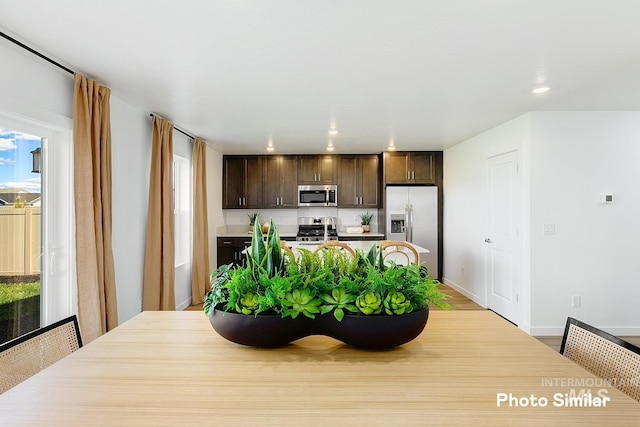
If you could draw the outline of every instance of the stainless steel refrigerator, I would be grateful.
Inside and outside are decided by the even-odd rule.
[[[439,275],[438,268],[438,188],[434,186],[388,186],[386,190],[386,235],[388,240],[405,240],[427,249],[430,251],[424,262],[428,269],[430,276],[436,279]]]

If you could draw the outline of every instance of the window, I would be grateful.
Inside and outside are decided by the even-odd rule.
[[[189,160],[183,156],[174,155],[174,178],[173,182],[174,204],[175,234],[175,266],[178,267],[186,264],[190,264],[191,258],[191,169]]]

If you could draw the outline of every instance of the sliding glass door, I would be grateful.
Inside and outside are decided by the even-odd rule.
[[[5,114],[0,114],[0,344],[39,327],[53,322],[73,312],[75,294],[73,281],[72,230],[71,142],[69,130],[56,129]]]

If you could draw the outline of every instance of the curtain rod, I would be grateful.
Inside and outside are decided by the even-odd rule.
[[[0,32],[0,36],[6,39],[22,48],[39,57],[63,70],[73,75],[76,73],[74,71],[66,67],[54,60],[46,56],[32,48],[21,42],[1,31]],[[190,138],[195,140],[196,138],[187,132],[179,128],[174,125],[174,129],[186,136]],[[155,116],[152,112],[150,115],[151,117]]]
[[[0,36],[1,36],[24,49],[56,66],[69,73],[73,75],[75,72],[50,58],[44,55],[30,47],[10,36],[0,31]]]
[[[196,138],[187,132],[174,125],[173,126],[174,130],[175,130],[190,138],[191,139],[195,140]],[[153,113],[150,113],[150,117],[154,117],[154,116],[162,118],[162,117]]]

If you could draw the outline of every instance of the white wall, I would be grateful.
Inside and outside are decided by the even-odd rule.
[[[526,177],[530,127],[530,116],[526,114],[463,142],[444,151],[444,203],[443,233],[444,237],[444,251],[443,282],[457,290],[486,308],[485,280],[484,276],[486,221],[484,209],[485,203],[485,162],[488,157],[516,150],[520,153],[520,174],[523,178],[520,187],[521,199],[527,199]],[[522,282],[521,280],[519,326],[524,330],[528,329],[529,315],[527,310],[528,290],[525,273],[527,269],[524,248],[527,238],[524,232],[521,237],[523,244]],[[524,211],[521,220],[522,226],[526,224],[526,216]]]
[[[140,312],[144,266],[150,161],[151,155],[151,122],[148,113],[126,103],[112,93],[110,106],[111,110],[112,150],[113,249],[116,276],[119,322],[124,322]]]
[[[640,273],[640,190],[640,112],[536,112],[532,115],[531,172],[531,247],[532,335],[560,335],[567,316],[574,317],[618,335],[640,335],[640,288],[637,284]],[[614,203],[609,205],[598,204],[602,192],[614,193]],[[556,234],[552,236],[543,235],[544,223],[555,224]],[[581,295],[581,308],[571,308],[572,295]]]
[[[444,236],[445,242],[444,281],[482,305],[486,304],[484,284],[484,166],[486,157],[514,149],[521,151],[522,199],[522,222],[526,227],[523,238],[523,274],[520,327],[535,336],[562,335],[567,316],[572,316],[618,335],[640,335],[640,319],[637,315],[640,289],[636,284],[640,269],[637,259],[640,254],[640,193],[637,188],[640,181],[640,112],[531,112],[444,151]],[[614,203],[606,206],[598,202],[603,192],[614,193]],[[544,224],[555,224],[555,235],[543,235]],[[571,307],[573,295],[581,296],[581,307]]]
[[[0,70],[0,109],[15,114],[21,115],[27,118],[67,129],[72,129],[72,118],[73,78],[69,73],[50,64],[5,40],[0,38],[0,56],[2,63]]]

